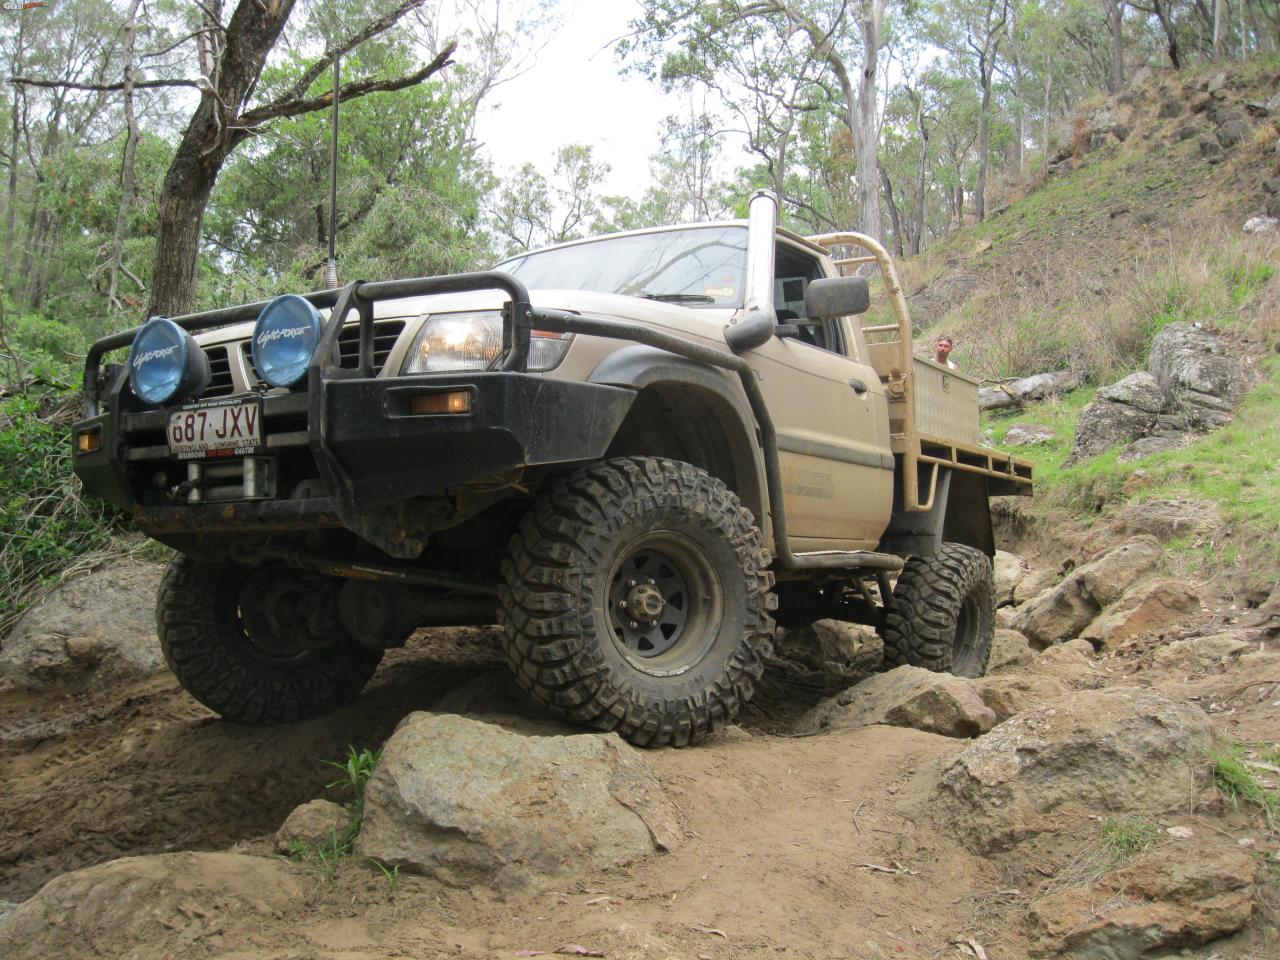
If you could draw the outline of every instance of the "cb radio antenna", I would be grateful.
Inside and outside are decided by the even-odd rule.
[[[331,123],[331,154],[330,161],[328,254],[325,270],[325,285],[329,290],[338,287],[336,255],[336,234],[337,218],[336,209],[339,148],[339,98],[340,76],[340,55],[335,54],[333,62],[333,81]]]

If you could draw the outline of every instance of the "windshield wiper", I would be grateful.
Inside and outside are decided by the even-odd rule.
[[[643,298],[665,302],[680,303],[715,303],[715,298],[709,295],[701,294],[677,293],[652,293],[644,292],[637,295]]]

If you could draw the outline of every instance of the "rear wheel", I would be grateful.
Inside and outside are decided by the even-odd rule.
[[[157,603],[158,632],[165,658],[181,685],[199,701],[230,721],[268,725],[299,721],[325,714],[354,700],[377,669],[383,652],[357,646],[327,614],[326,594],[332,598],[331,581],[282,566],[251,567],[230,563],[203,562],[179,553],[169,563],[162,580]]]
[[[991,562],[985,554],[975,548],[947,542],[931,557],[913,557],[908,560],[893,592],[893,607],[887,611],[882,632],[885,662],[889,667],[907,664],[964,677],[984,676],[991,651],[995,627],[994,581]]]
[[[575,722],[617,732],[635,744],[647,746],[689,744],[728,724],[751,694],[762,670],[758,649],[772,631],[769,556],[753,518],[724,483],[687,463],[638,456],[593,464],[556,483],[526,516],[510,547],[498,595],[507,656],[518,681],[547,708]]]

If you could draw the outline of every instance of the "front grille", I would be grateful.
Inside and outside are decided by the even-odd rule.
[[[373,342],[373,368],[375,376],[381,371],[405,326],[405,320],[375,320]],[[354,368],[358,365],[359,343],[359,324],[347,324],[339,335],[338,346],[341,367]],[[265,386],[264,382],[253,366],[250,342],[244,341],[241,346],[246,371],[257,387]]]
[[[381,371],[405,326],[405,322],[401,320],[375,321],[373,333],[373,365],[375,374]],[[358,366],[359,340],[359,324],[349,324],[339,334],[338,345],[341,366],[351,368]]]
[[[211,376],[210,385],[200,394],[201,398],[211,398],[231,395],[235,390],[230,367],[230,358],[228,348],[224,346],[212,346],[204,348],[209,361]]]

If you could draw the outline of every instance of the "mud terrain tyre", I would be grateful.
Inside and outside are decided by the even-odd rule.
[[[510,545],[498,592],[506,656],[519,683],[552,712],[573,722],[615,732],[639,746],[691,745],[730,723],[751,695],[762,671],[759,649],[772,634],[770,557],[752,515],[722,481],[689,464],[665,459],[634,457],[597,462],[556,482],[526,515]]]
[[[180,553],[170,560],[162,579],[157,602],[157,621],[160,643],[168,665],[184,689],[226,720],[257,725],[272,725],[295,722],[326,714],[353,701],[372,677],[382,657],[382,651],[364,649],[349,641],[339,640],[325,647],[289,650],[271,638],[253,637],[241,607],[241,593],[256,568],[230,563],[202,562]]]
[[[894,608],[887,611],[882,635],[886,667],[910,664],[937,672],[949,672],[962,677],[984,676],[991,651],[995,627],[994,580],[991,560],[978,549],[947,542],[935,556],[909,558],[893,591]]]

